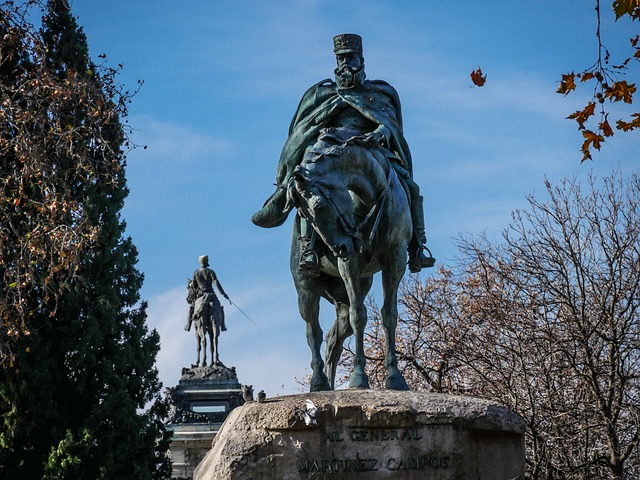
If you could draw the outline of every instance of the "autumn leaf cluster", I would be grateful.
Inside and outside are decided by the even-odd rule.
[[[169,477],[171,465],[167,456],[169,435],[164,427],[168,404],[163,400],[155,360],[160,346],[158,333],[146,328],[146,303],[139,299],[143,276],[136,268],[137,250],[126,235],[121,213],[127,193],[125,170],[127,143],[126,113],[130,95],[115,80],[119,70],[96,64],[89,59],[87,40],[67,0],[32,0],[0,3],[0,250],[0,478],[148,479]]]
[[[593,96],[586,106],[570,115],[567,118],[576,122],[584,140],[581,148],[583,161],[592,159],[592,148],[599,151],[606,138],[612,137],[615,131],[629,132],[640,128],[640,113],[632,113],[629,118],[619,118],[614,122],[615,130],[609,122],[609,113],[606,106],[607,102],[611,104],[620,102],[632,105],[637,86],[623,78],[631,63],[640,61],[640,36],[636,35],[629,40],[631,53],[619,63],[613,65],[610,52],[603,43],[601,31],[600,2],[596,0],[597,28],[596,35],[598,42],[598,58],[592,66],[579,73],[572,72],[563,75],[557,90],[559,94],[567,95],[575,90],[579,84],[590,83],[593,87]],[[640,20],[640,2],[636,0],[615,0],[612,5],[617,20],[624,17],[636,21]],[[597,118],[594,126],[589,126],[588,122]]]
[[[18,6],[6,1],[0,11],[0,158],[2,175],[0,181],[0,362],[10,359],[12,341],[38,327],[31,323],[45,305],[49,305],[48,313],[55,316],[57,299],[76,277],[78,266],[91,247],[99,243],[97,223],[88,221],[87,210],[93,207],[85,201],[96,185],[122,184],[124,159],[120,146],[125,135],[119,119],[126,114],[128,96],[115,81],[116,69],[91,64],[85,52],[74,52],[86,61],[82,70],[57,64],[41,33],[25,20],[29,2]]]

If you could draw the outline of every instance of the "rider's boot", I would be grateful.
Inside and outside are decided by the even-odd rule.
[[[408,247],[409,259],[408,265],[411,272],[414,273],[420,272],[422,268],[428,268],[433,267],[435,263],[435,259],[431,256],[427,257],[424,252],[426,245],[426,237],[424,220],[423,201],[423,196],[417,196],[412,200],[411,211],[413,226],[413,237]]]
[[[304,218],[300,218],[300,224],[301,234],[300,238],[301,244],[301,254],[299,264],[300,270],[306,271],[312,276],[319,276],[320,272],[320,264],[318,256],[314,249],[315,245],[315,234],[309,223]]]
[[[318,258],[316,252],[311,249],[303,248],[302,254],[301,254],[299,266],[300,270],[306,271],[313,276],[318,276],[320,272],[320,266]],[[310,244],[310,239],[307,237],[301,237],[301,241],[305,244],[305,243]]]
[[[286,189],[284,185],[279,185],[274,193],[267,199],[262,208],[253,215],[251,220],[256,225],[265,228],[277,227],[284,223],[291,209],[287,207],[286,196]]]

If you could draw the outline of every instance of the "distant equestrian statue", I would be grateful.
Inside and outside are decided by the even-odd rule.
[[[422,198],[419,187],[413,180],[411,155],[403,133],[400,103],[396,90],[386,82],[365,80],[361,37],[352,33],[334,36],[334,52],[336,56],[335,82],[328,79],[313,86],[304,94],[293,120],[278,165],[275,192],[251,219],[256,225],[267,228],[281,225],[295,206],[297,212],[293,234],[290,265],[297,292],[300,314],[307,323],[307,339],[312,355],[311,391],[334,389],[336,367],[346,338],[355,332],[354,369],[349,380],[350,388],[369,388],[365,367],[363,336],[367,318],[364,300],[371,286],[373,274],[381,270],[384,301],[381,313],[386,337],[385,351],[386,387],[392,389],[408,389],[407,384],[398,368],[395,341],[397,321],[397,291],[407,265],[413,273],[436,263],[427,249]],[[327,335],[326,368],[321,356],[322,332],[318,316],[321,296],[333,303],[336,309],[336,322]]]
[[[194,367],[207,365],[207,335],[209,339],[212,365],[220,364],[218,349],[218,339],[220,332],[226,330],[224,310],[213,289],[214,284],[224,298],[229,299],[218,280],[214,271],[208,267],[208,256],[199,257],[200,268],[195,271],[192,279],[188,279],[188,290],[187,301],[190,305],[187,323],[185,327],[186,332],[190,330],[193,323],[197,342],[197,359]],[[203,352],[202,363],[200,363],[201,352]]]

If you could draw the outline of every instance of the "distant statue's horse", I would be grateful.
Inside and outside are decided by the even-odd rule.
[[[337,365],[346,338],[355,332],[355,349],[354,368],[349,380],[349,388],[370,388],[365,370],[364,333],[367,317],[364,301],[371,286],[373,274],[381,270],[384,301],[381,313],[386,339],[385,348],[386,387],[392,389],[409,389],[398,368],[395,346],[395,337],[397,322],[397,291],[406,267],[407,247],[412,235],[412,227],[408,197],[395,171],[381,149],[369,149],[358,143],[365,139],[351,138],[339,138],[341,133],[334,130],[320,136],[315,146],[310,148],[295,171],[288,189],[289,200],[298,210],[299,215],[311,224],[323,245],[316,247],[320,254],[321,272],[319,276],[300,269],[300,218],[296,215],[291,252],[291,271],[297,291],[300,314],[307,324],[307,339],[312,355],[311,391],[333,389]],[[321,355],[322,331],[319,321],[319,303],[321,296],[333,303],[336,309],[336,321],[327,336],[326,353],[326,373]]]
[[[194,329],[197,342],[197,358],[195,366],[207,366],[207,334],[209,339],[211,353],[212,363],[216,365],[220,363],[218,351],[218,340],[224,320],[224,313],[223,308],[214,293],[206,293],[199,295],[191,279],[188,279],[188,292],[187,301],[190,305],[188,321],[185,330],[190,330],[191,324],[194,323]],[[203,354],[202,364],[200,364],[201,350]]]

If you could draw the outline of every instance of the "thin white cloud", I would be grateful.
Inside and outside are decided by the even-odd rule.
[[[135,144],[148,147],[144,150],[138,149],[133,152],[137,160],[158,162],[183,163],[191,163],[203,158],[209,158],[217,154],[230,152],[234,146],[230,140],[222,137],[217,137],[199,132],[189,125],[162,120],[145,115],[130,118],[130,124],[134,126],[135,130],[132,137]]]
[[[221,335],[219,343],[221,362],[230,367],[236,367],[241,384],[253,384],[256,388],[265,390],[271,395],[296,392],[297,385],[293,377],[303,377],[308,366],[310,357],[305,337],[305,326],[297,311],[295,297],[291,295],[292,285],[268,284],[259,281],[246,287],[237,295],[230,294],[235,290],[234,284],[228,285],[230,297],[252,320],[247,319],[240,311],[223,299],[228,330]],[[165,387],[175,386],[180,378],[182,369],[196,362],[196,342],[194,332],[184,332],[188,309],[185,286],[178,286],[148,299],[148,326],[157,329],[160,335],[161,347],[156,360],[161,380]]]
[[[161,347],[156,359],[157,365],[161,380],[166,388],[175,385],[181,374],[181,368],[189,365],[196,359],[187,358],[186,353],[189,349],[188,344],[192,342],[192,334],[187,335],[183,330],[186,323],[186,297],[184,287],[177,287],[155,296],[148,300],[147,320],[149,327],[157,329],[160,336]]]

